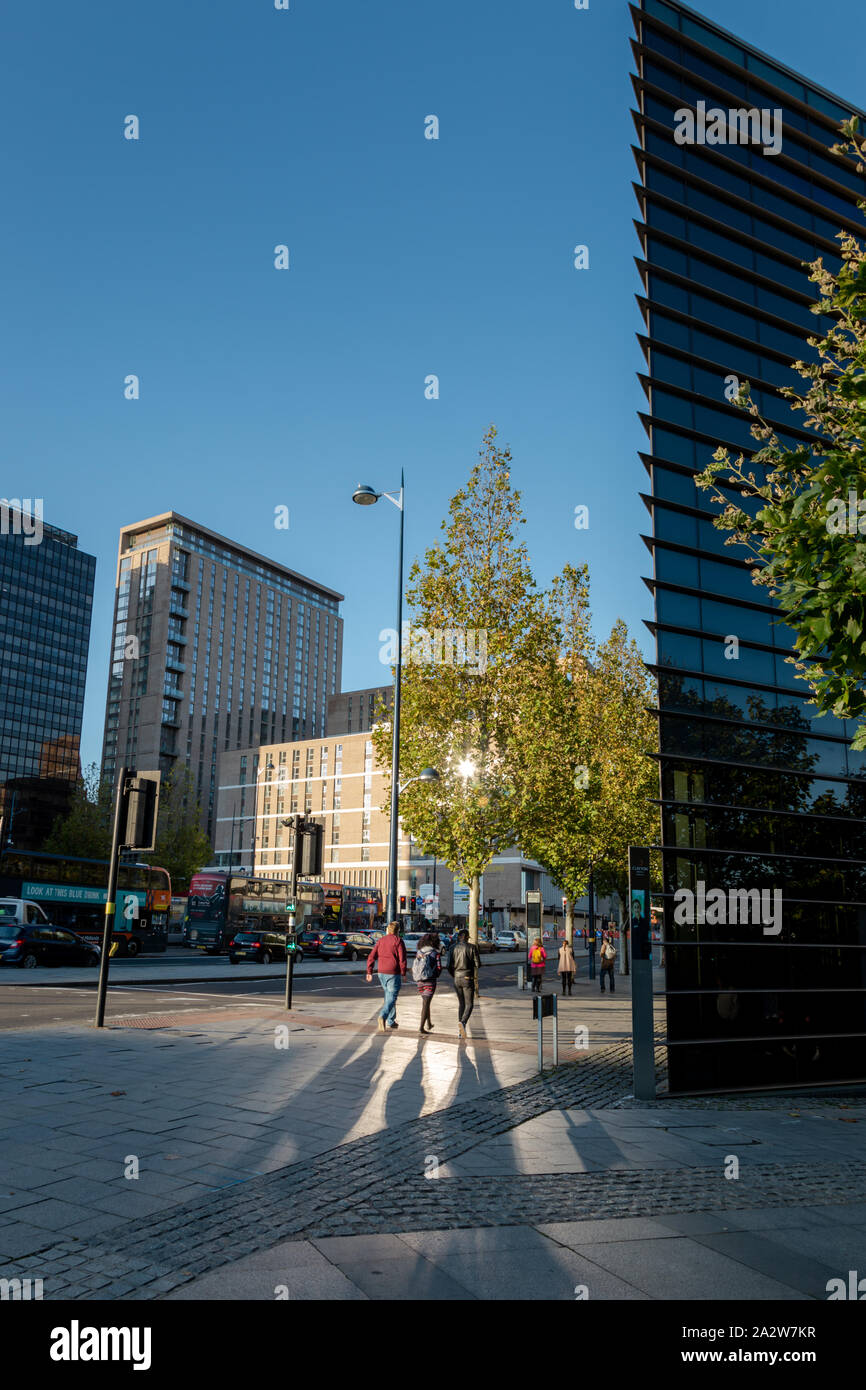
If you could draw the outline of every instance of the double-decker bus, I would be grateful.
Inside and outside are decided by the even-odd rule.
[[[39,902],[52,924],[66,928],[97,944],[102,943],[109,871],[109,861],[11,850],[0,853],[0,894]],[[119,866],[111,951],[112,955],[136,956],[141,952],[165,952],[171,896],[170,876],[166,870],[144,862],[122,862]]]
[[[296,932],[324,925],[324,897],[321,884],[305,884],[299,888],[297,904],[293,904],[290,897],[290,885],[285,881],[217,870],[205,870],[191,877],[186,912],[185,941],[194,948],[213,954],[224,952],[235,933],[247,929],[291,930],[291,916],[294,911]]]
[[[367,932],[380,925],[383,919],[382,895],[380,889],[331,883],[315,883],[310,880],[303,880],[301,885],[304,889],[317,886],[322,889],[325,926],[332,931],[358,931]]]

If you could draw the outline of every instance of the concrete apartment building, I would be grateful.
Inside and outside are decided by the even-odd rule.
[[[394,689],[393,684],[338,693],[329,698],[326,730],[329,736],[364,732],[372,729],[376,720],[376,712],[383,704],[389,711],[393,708]]]
[[[290,872],[290,831],[283,823],[292,813],[306,813],[322,821],[325,826],[323,880],[379,888],[385,902],[388,886],[389,815],[380,809],[386,801],[386,772],[376,765],[369,731],[231,751],[222,755],[213,865],[250,867],[259,875],[289,880]],[[483,877],[483,903],[495,902],[495,925],[505,924],[510,914],[520,920],[526,888],[541,888],[548,908],[562,908],[561,895],[541,866],[512,849],[496,857]],[[442,916],[468,915],[468,905],[450,871],[439,861],[423,856],[410,838],[401,834],[398,846],[398,895],[417,896],[423,884],[436,884]]]
[[[212,837],[216,819],[217,768],[220,758],[233,750],[324,735],[329,698],[339,690],[342,653],[341,594],[172,511],[123,527],[120,534],[111,669],[108,683],[102,773],[112,781],[123,764],[170,774],[176,766],[188,766],[202,810],[202,828]]]

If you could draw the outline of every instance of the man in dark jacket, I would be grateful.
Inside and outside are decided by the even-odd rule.
[[[405,945],[398,933],[398,922],[392,922],[387,925],[386,935],[377,940],[367,960],[367,983],[372,982],[373,966],[377,965],[379,983],[384,991],[384,1004],[378,1016],[378,1031],[384,1033],[387,1027],[397,1030],[396,1011],[396,999],[407,971],[407,955]]]
[[[465,1026],[473,1010],[477,979],[477,973],[481,965],[481,957],[477,945],[470,943],[468,931],[461,929],[452,945],[446,967],[453,977],[459,1005],[458,1028],[459,1038],[465,1042],[467,1036]]]

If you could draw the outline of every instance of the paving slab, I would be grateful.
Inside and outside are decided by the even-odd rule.
[[[664,1299],[683,1299],[691,1301],[743,1300],[795,1300],[808,1297],[799,1287],[778,1279],[778,1265],[774,1266],[775,1274],[769,1275],[706,1243],[729,1239],[722,1236],[690,1237],[673,1235],[668,1239],[633,1240],[628,1242],[594,1243],[575,1248],[603,1268],[629,1282],[651,1297],[659,1297],[662,1290]]]

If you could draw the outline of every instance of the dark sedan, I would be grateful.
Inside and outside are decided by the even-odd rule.
[[[319,948],[319,954],[321,958],[357,960],[369,954],[375,944],[373,937],[366,933],[358,932],[344,933],[326,933],[322,939]]]
[[[300,938],[301,948],[305,954],[318,955],[320,951],[321,944],[325,937],[326,933],[320,930],[309,930],[301,933]]]
[[[233,965],[243,962],[252,962],[269,966],[272,962],[286,961],[286,933],[271,929],[249,929],[235,933],[228,946],[229,962]],[[294,953],[295,964],[301,964],[305,947],[299,946]]]
[[[0,964],[31,968],[41,965],[82,965],[97,966],[101,957],[99,948],[70,931],[54,926],[0,923]]]

